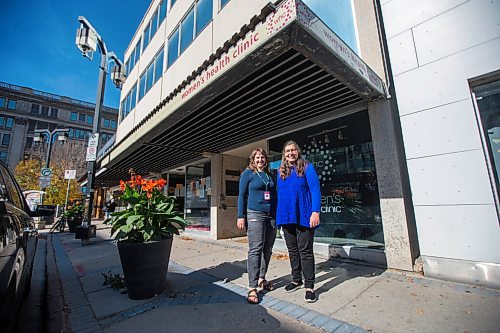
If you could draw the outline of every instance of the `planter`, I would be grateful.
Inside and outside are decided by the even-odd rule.
[[[136,243],[118,242],[118,249],[119,253],[129,298],[136,300],[151,298],[162,293],[166,286],[166,278],[173,237],[165,240],[140,243]]]
[[[74,233],[76,232],[76,227],[81,225],[83,220],[83,218],[68,218],[67,221],[69,232]]]

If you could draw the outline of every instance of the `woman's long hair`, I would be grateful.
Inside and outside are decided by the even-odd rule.
[[[266,151],[262,148],[258,148],[254,150],[253,150],[250,156],[250,160],[248,168],[252,171],[257,172],[258,170],[257,166],[255,163],[255,157],[258,153],[262,154],[265,158],[266,160],[266,164],[264,167],[264,171],[269,174],[270,173],[269,164],[269,156]]]
[[[304,176],[305,172],[306,162],[301,155],[301,151],[298,144],[292,140],[288,140],[284,145],[282,151],[282,159],[280,169],[280,175],[281,179],[285,180],[286,178],[290,176],[292,167],[286,160],[285,153],[285,147],[290,145],[294,145],[297,150],[297,154],[298,158],[295,166],[297,175],[300,177]]]

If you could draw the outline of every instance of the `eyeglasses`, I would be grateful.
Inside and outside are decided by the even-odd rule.
[[[291,149],[287,149],[283,152],[287,153],[296,152],[299,150],[297,148],[293,148]]]

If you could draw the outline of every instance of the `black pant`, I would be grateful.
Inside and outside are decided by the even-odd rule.
[[[315,280],[315,263],[313,250],[314,234],[315,229],[305,227],[298,225],[288,224],[283,226],[284,237],[285,239],[289,254],[292,273],[292,281],[298,283],[302,282],[302,276],[303,274],[305,287],[313,289]]]

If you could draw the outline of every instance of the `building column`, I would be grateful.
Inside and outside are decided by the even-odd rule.
[[[414,271],[414,262],[419,253],[414,214],[413,210],[405,157],[397,108],[393,108],[391,101],[383,99],[378,101],[369,103],[368,107],[376,167],[385,245],[385,253],[387,261],[387,267],[410,271]]]

